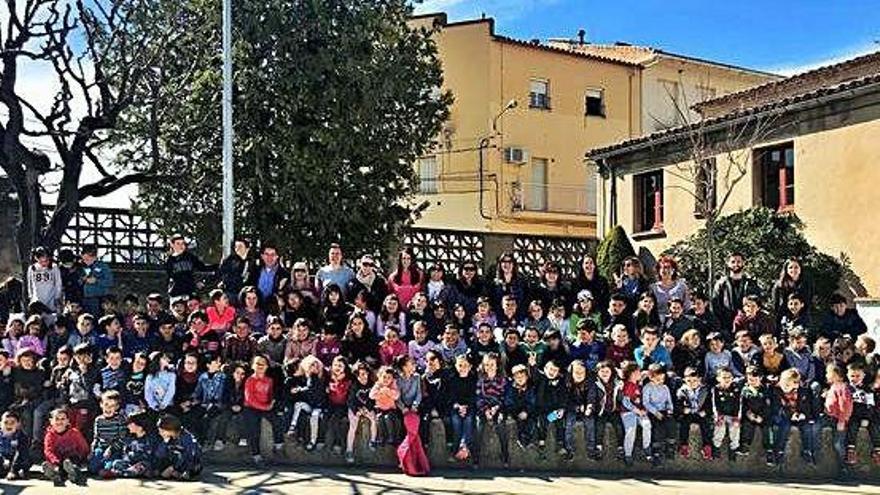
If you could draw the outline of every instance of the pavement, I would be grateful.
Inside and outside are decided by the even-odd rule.
[[[394,471],[382,471],[347,468],[324,468],[304,467],[298,471],[287,467],[280,471],[258,472],[224,466],[204,473],[199,482],[176,482],[141,480],[89,480],[86,487],[70,485],[63,489],[54,488],[51,483],[37,478],[12,482],[0,481],[0,493],[7,495],[55,494],[60,493],[100,495],[131,495],[169,491],[175,494],[222,495],[261,495],[265,494],[328,495],[340,494],[355,495],[449,494],[472,495],[584,495],[597,494],[620,495],[725,495],[820,495],[880,494],[880,485],[803,483],[795,481],[781,482],[757,482],[732,479],[703,480],[598,477],[497,471],[442,470],[423,478],[408,477]]]

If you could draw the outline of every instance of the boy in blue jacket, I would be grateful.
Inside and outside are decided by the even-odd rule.
[[[118,477],[131,478],[149,477],[153,475],[156,449],[160,441],[155,432],[151,432],[151,424],[149,414],[143,411],[139,411],[130,415],[127,420],[127,427],[129,434],[129,439],[123,448],[121,458],[113,461],[107,470],[101,472],[100,476],[106,479]]]
[[[201,459],[202,455],[201,448],[193,435],[184,429],[179,418],[169,415],[161,417],[158,423],[159,434],[162,440],[157,448],[155,457],[156,469],[162,479],[192,480],[198,477],[202,469]]]
[[[25,478],[31,464],[29,449],[30,444],[27,436],[21,429],[21,423],[18,413],[11,411],[6,411],[0,418],[0,477],[10,480],[21,479]]]
[[[203,434],[198,435],[205,449],[213,447],[213,450],[218,451],[223,450],[224,444],[222,438],[221,424],[222,420],[221,415],[225,405],[224,397],[226,388],[226,374],[221,371],[222,363],[222,358],[219,354],[206,356],[207,370],[199,376],[193,396],[196,402],[195,411],[198,419],[197,424],[201,425]]]

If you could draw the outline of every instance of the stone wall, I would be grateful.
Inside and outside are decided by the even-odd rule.
[[[606,433],[605,458],[601,461],[588,460],[585,455],[585,439],[581,423],[576,428],[576,454],[573,462],[564,462],[555,451],[552,428],[548,435],[546,459],[541,459],[534,448],[523,450],[515,444],[515,425],[511,422],[508,429],[510,433],[510,469],[520,470],[583,474],[647,475],[751,478],[760,480],[787,479],[830,479],[839,475],[836,457],[831,444],[832,431],[826,428],[822,431],[820,441],[821,448],[815,466],[806,465],[799,455],[801,445],[799,432],[794,428],[788,443],[785,464],[780,467],[766,467],[760,432],[756,432],[751,455],[730,463],[725,453],[720,460],[705,461],[700,457],[699,432],[695,425],[691,432],[691,456],[687,459],[679,457],[656,468],[643,460],[628,468],[614,457],[616,439],[610,426]],[[328,437],[325,447],[310,453],[305,451],[301,445],[289,441],[285,443],[284,453],[273,458],[274,463],[284,465],[345,465],[344,457],[333,453],[329,445],[333,438]],[[395,447],[385,446],[374,452],[367,449],[368,423],[361,421],[355,447],[356,465],[364,467],[396,467],[397,463]],[[434,419],[431,432],[432,441],[427,449],[432,468],[453,468],[466,466],[450,458],[446,449],[442,422]],[[871,463],[868,434],[863,428],[859,438],[859,462],[852,475],[859,480],[880,482],[880,469]],[[503,469],[498,438],[491,429],[485,429],[479,440],[482,449],[480,463],[483,468]],[[250,462],[247,448],[237,446],[233,441],[221,452],[207,452],[208,462],[217,464]],[[261,450],[267,455],[271,450],[271,428],[264,420]]]

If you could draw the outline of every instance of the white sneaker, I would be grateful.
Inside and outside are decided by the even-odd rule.
[[[253,462],[258,466],[262,466],[263,462],[263,457],[260,455],[254,455],[253,457],[252,455]]]
[[[220,451],[224,450],[225,446],[224,442],[221,440],[216,440],[213,445],[213,450],[216,451]]]
[[[273,451],[276,452],[280,452],[283,450],[284,444],[282,443],[277,443],[273,445]]]
[[[244,438],[243,438],[239,440],[238,445],[240,447],[246,447],[247,445],[247,440]]]

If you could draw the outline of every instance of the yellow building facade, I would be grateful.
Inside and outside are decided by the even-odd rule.
[[[568,47],[516,40],[496,34],[492,18],[450,23],[442,13],[412,18],[411,26],[437,27],[435,38],[444,72],[444,90],[451,90],[455,100],[437,146],[417,163],[421,194],[416,199],[428,204],[415,228],[473,232],[510,236],[523,235],[596,239],[598,170],[584,166],[584,154],[587,150],[642,135],[646,108],[662,107],[665,100],[649,103],[643,99],[645,66],[638,60],[582,52]],[[742,77],[742,70],[716,69],[727,76],[722,92],[742,89],[763,79]]]
[[[856,72],[851,79],[823,83],[821,75],[807,74],[802,79],[818,81],[804,84],[797,90],[791,90],[781,99],[756,99],[758,106],[741,105],[726,115],[714,115],[698,125],[685,126],[591,151],[587,159],[602,169],[603,177],[600,189],[599,228],[602,232],[619,223],[630,233],[635,247],[648,249],[654,256],[704,226],[695,213],[695,185],[686,170],[690,163],[685,156],[693,147],[691,136],[700,132],[711,141],[713,128],[717,130],[716,137],[755,125],[766,125],[767,132],[741,149],[730,149],[713,157],[718,171],[717,195],[723,194],[727,187],[720,182],[728,167],[743,167],[745,176],[733,189],[722,215],[758,206],[765,206],[795,214],[806,224],[805,233],[810,242],[822,251],[835,256],[847,255],[867,294],[858,295],[880,295],[880,229],[870,218],[870,213],[879,210],[880,158],[880,71]],[[782,84],[772,83],[744,98],[798,86],[795,80]],[[873,56],[880,61],[880,53]]]

